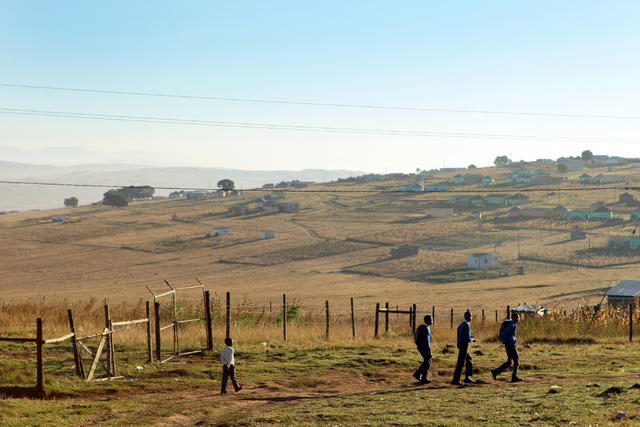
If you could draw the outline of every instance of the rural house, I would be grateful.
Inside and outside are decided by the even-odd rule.
[[[596,209],[592,211],[591,210],[590,217],[592,219],[601,219],[608,220],[612,219],[612,211],[608,208],[605,206],[601,206]]]
[[[504,205],[505,203],[505,197],[507,197],[503,194],[488,194],[485,198],[485,202],[490,205]]]
[[[611,175],[597,174],[593,179],[594,182],[600,184],[604,184],[617,183],[624,182],[626,181],[626,177],[622,175]]]
[[[587,184],[591,183],[593,178],[592,177],[591,175],[585,173],[579,176],[578,181],[581,183]]]
[[[548,307],[523,303],[518,305],[511,310],[513,314],[513,312],[518,313],[521,318],[540,316],[541,317],[545,315],[548,310]]]
[[[415,191],[417,192],[424,191],[424,187],[421,185],[414,184],[411,184],[407,185],[403,185],[399,186],[399,191]]]
[[[261,231],[260,232],[260,239],[273,239],[275,236],[275,231],[273,230],[263,230]]]
[[[630,218],[631,221],[640,221],[640,210],[636,210],[631,213]]]
[[[442,185],[429,185],[425,187],[425,191],[433,191],[431,192],[438,191],[447,191],[448,189],[448,185],[440,184]]]
[[[473,269],[492,267],[498,265],[498,253],[474,253],[468,255],[467,262],[467,267]]]
[[[505,199],[505,204],[510,206],[529,203],[530,201],[529,197],[524,195],[520,193],[518,193],[512,196],[506,196]]]
[[[213,229],[213,236],[217,236],[215,237],[222,236],[231,235],[231,231],[229,227],[218,227]]]
[[[606,295],[608,299],[608,304],[614,307],[624,307],[636,302],[640,296],[640,280],[622,280],[615,286],[607,291]]]

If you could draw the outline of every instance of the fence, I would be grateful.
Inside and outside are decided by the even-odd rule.
[[[36,337],[0,337],[0,342],[31,343],[36,344],[36,386],[16,390],[0,389],[11,394],[24,394],[41,397],[45,395],[43,376],[43,347],[48,344],[60,343],[70,339],[77,376],[87,381],[101,381],[121,378],[118,374],[115,341],[118,328],[138,325],[145,326],[147,362],[154,363],[153,340],[152,329],[155,325],[155,362],[163,363],[175,357],[198,353],[213,349],[213,325],[211,309],[211,295],[198,280],[197,286],[175,287],[165,281],[170,290],[162,293],[155,293],[149,289],[154,296],[154,319],[151,318],[150,303],[146,300],[145,309],[146,316],[138,319],[113,321],[108,304],[104,305],[104,326],[101,332],[84,336],[78,336],[72,310],[68,308],[69,333],[55,338],[45,339],[43,335],[43,318],[36,319]],[[414,303],[405,310],[396,305],[394,310],[388,301],[384,303],[384,307],[378,302],[375,306],[373,317],[374,338],[379,338],[380,316],[384,316],[384,333],[391,333],[390,316],[396,314],[395,325],[401,329],[402,333],[415,333],[419,309]],[[633,330],[635,307],[632,303],[623,310],[605,312],[587,308],[575,310],[570,313],[559,311],[554,314],[567,320],[586,321],[593,320],[598,313],[608,315],[610,320],[628,321],[629,341],[633,341]],[[204,317],[181,319],[177,308],[177,292],[186,291],[191,289],[201,289],[203,294]],[[181,351],[179,326],[204,320],[206,335],[206,348],[187,352]],[[445,324],[449,319],[449,327],[453,330],[456,313],[453,308],[446,310],[437,310],[435,306],[425,308],[422,312],[431,314],[434,324]],[[287,342],[287,322],[296,304],[287,301],[287,295],[283,293],[281,318],[271,318],[267,320],[276,323],[282,323],[282,340]],[[168,329],[173,329],[173,355],[162,360],[160,332]],[[226,299],[224,320],[225,336],[230,337],[233,317],[230,292],[226,292]],[[325,300],[323,307],[324,315],[324,339],[329,342],[331,335],[332,320],[329,301]],[[173,314],[171,322],[162,325],[160,313],[160,298],[171,297],[171,302],[167,307]],[[356,322],[354,298],[349,299],[350,316],[342,317],[343,322],[349,318],[351,337],[356,338]],[[485,308],[476,311],[482,323],[489,321]],[[91,363],[87,373],[81,351],[88,355]],[[511,308],[507,305],[504,314],[507,319],[511,316]],[[93,350],[87,342],[94,339],[98,341]],[[502,320],[498,310],[495,310],[495,322]],[[96,378],[100,366],[106,376]],[[365,318],[372,314],[362,307]],[[269,313],[273,313],[273,304],[269,302]],[[400,315],[408,317],[408,322],[400,319]],[[436,313],[447,313],[438,319]],[[361,338],[367,334],[360,333]]]

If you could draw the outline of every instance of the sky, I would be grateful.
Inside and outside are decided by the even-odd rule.
[[[78,147],[95,153],[98,160],[261,170],[319,168],[405,173],[430,168],[491,164],[495,156],[505,154],[516,160],[578,155],[587,148],[598,154],[640,156],[640,28],[637,24],[640,1],[517,1],[404,2],[360,1],[165,2],[125,1],[96,2],[0,1],[0,108],[214,121],[342,128],[382,129],[449,134],[417,136],[283,130],[117,121],[7,114],[0,111],[0,145],[33,151],[56,147]],[[513,115],[374,109],[121,95],[6,87],[11,84],[233,98],[446,109],[633,117],[611,118]],[[485,135],[518,135],[512,140]]]

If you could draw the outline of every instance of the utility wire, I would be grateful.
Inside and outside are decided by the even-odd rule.
[[[233,189],[240,192],[262,192],[275,190],[288,193],[362,193],[397,194],[411,194],[415,195],[424,194],[453,193],[457,194],[464,193],[476,194],[483,193],[510,193],[562,191],[567,192],[599,191],[614,190],[640,190],[640,186],[609,186],[607,187],[583,187],[573,188],[567,187],[508,189],[496,189],[490,188],[483,190],[460,190],[450,189],[442,191],[420,191],[398,190],[366,190],[328,189],[279,189],[267,188]],[[0,184],[15,185],[61,186],[68,187],[109,188],[142,187],[142,186],[99,184],[60,183],[52,182],[36,182],[22,181],[0,180]],[[149,186],[158,190],[181,190],[204,191],[215,191],[220,188],[201,187],[183,187]]]
[[[640,143],[638,139],[624,139],[614,140],[607,138],[526,135],[465,133],[459,132],[443,132],[412,130],[336,127],[287,124],[219,121],[145,116],[120,115],[74,112],[27,109],[0,108],[0,113],[33,116],[119,121],[151,123],[222,127],[265,129],[296,131],[327,132],[383,135],[451,138],[470,138],[516,140],[537,140],[551,142],[597,142]]]
[[[573,118],[607,119],[640,120],[640,116],[624,115],[587,114],[571,113],[549,113],[514,111],[486,110],[479,110],[455,108],[435,108],[412,106],[389,106],[366,104],[332,103],[328,103],[309,101],[282,100],[249,98],[203,96],[197,95],[169,94],[165,93],[118,90],[110,90],[63,87],[5,83],[0,83],[0,87],[5,87],[59,91],[122,95],[173,98],[219,101],[272,104],[294,105],[321,107],[355,108],[366,109],[435,112],[496,115]]]

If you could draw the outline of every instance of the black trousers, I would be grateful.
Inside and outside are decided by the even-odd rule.
[[[223,364],[223,369],[221,387],[221,392],[226,394],[226,388],[228,379],[230,378],[235,390],[238,391],[240,386],[235,376],[235,365],[231,365],[230,368]]]
[[[498,375],[510,367],[513,362],[513,367],[512,378],[516,378],[519,365],[519,355],[516,347],[516,343],[511,345],[505,345],[506,355],[507,353],[508,360],[495,370],[497,376]]]
[[[472,357],[468,351],[468,345],[464,346],[458,348],[459,352],[456,367],[454,373],[453,381],[455,382],[459,381],[462,373],[463,366],[466,366],[465,373],[465,377],[472,377],[473,373]]]
[[[431,364],[431,353],[425,348],[418,348],[418,352],[419,351],[423,358],[423,362],[422,363],[414,375],[419,376],[424,380],[426,380],[428,376],[428,372],[430,368]]]

